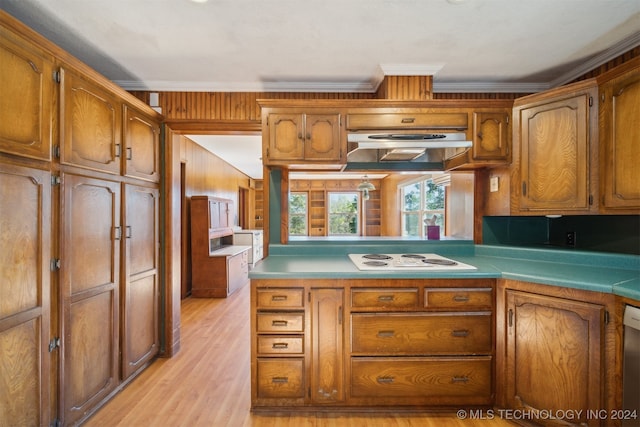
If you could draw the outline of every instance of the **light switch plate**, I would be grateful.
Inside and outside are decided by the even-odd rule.
[[[499,177],[497,176],[493,176],[491,177],[490,178],[490,192],[497,192],[499,189]]]

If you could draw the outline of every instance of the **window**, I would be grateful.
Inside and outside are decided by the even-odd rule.
[[[359,231],[359,226],[358,222],[359,214],[359,194],[356,192],[351,193],[339,192],[328,192],[328,235],[358,235]]]
[[[308,213],[308,194],[304,192],[294,192],[289,194],[289,235],[296,236],[306,236],[308,228],[307,223]]]
[[[408,184],[401,187],[402,207],[402,236],[426,237],[426,225],[440,225],[441,234],[444,230],[445,220],[445,186],[446,180],[439,179],[437,184],[432,176],[428,178]]]

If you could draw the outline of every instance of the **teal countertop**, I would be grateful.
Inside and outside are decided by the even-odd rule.
[[[309,241],[291,242],[287,245],[270,245],[270,255],[255,266],[249,273],[250,278],[257,279],[292,278],[387,278],[404,279],[427,278],[503,278],[614,294],[640,301],[640,256],[554,249],[531,249],[518,247],[475,245],[470,241],[453,240],[449,241],[432,241],[395,239],[373,240],[366,239],[353,241]],[[433,253],[454,259],[478,268],[471,271],[359,271],[348,258],[348,253],[411,253]]]

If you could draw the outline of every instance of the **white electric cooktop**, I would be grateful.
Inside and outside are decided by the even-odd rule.
[[[455,260],[450,258],[446,258],[436,254],[412,253],[406,253],[404,254],[348,254],[349,258],[359,270],[374,271],[446,271],[475,270],[476,267]]]

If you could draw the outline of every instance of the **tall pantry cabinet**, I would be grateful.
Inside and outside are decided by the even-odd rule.
[[[0,82],[4,96],[0,100],[0,281],[0,425],[75,425],[88,417],[108,397],[145,366],[157,354],[159,346],[159,247],[160,115],[0,11]]]

